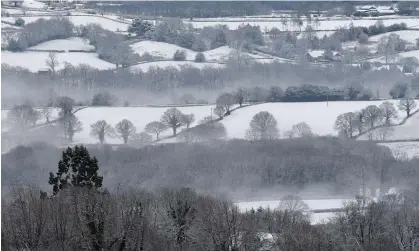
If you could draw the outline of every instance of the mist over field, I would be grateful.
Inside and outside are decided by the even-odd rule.
[[[419,182],[419,29],[419,2],[303,2],[299,1],[263,2],[190,2],[178,1],[160,2],[42,1],[27,0],[23,1],[2,1],[1,108],[2,248],[6,250],[141,250],[288,251],[419,250]]]

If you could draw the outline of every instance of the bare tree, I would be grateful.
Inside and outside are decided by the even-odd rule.
[[[358,131],[358,134],[360,134],[362,133],[365,126],[365,109],[360,110],[362,111],[356,112],[356,117],[354,122],[356,127]]]
[[[91,130],[90,135],[98,138],[101,144],[103,144],[105,140],[105,137],[108,136],[113,137],[114,135],[114,130],[111,125],[107,124],[108,123],[104,120],[100,120],[95,123],[91,125]]]
[[[118,123],[115,127],[116,131],[123,140],[125,145],[126,144],[128,143],[128,138],[134,134],[135,134],[136,130],[136,128],[132,122],[126,119],[124,119]]]
[[[380,140],[386,140],[393,135],[394,131],[395,131],[393,127],[388,124],[386,124],[386,125],[377,129],[378,135]]]
[[[235,100],[234,96],[228,93],[223,93],[217,98],[216,102],[217,106],[223,106],[225,110],[227,115],[231,112],[230,111],[231,106],[235,104]]]
[[[169,109],[163,114],[161,118],[161,122],[173,130],[173,135],[176,135],[177,131],[177,129],[183,125],[182,122],[182,115],[181,111],[176,108],[172,108],[170,109]]]
[[[391,120],[397,118],[397,112],[394,106],[394,104],[388,101],[386,101],[380,105],[380,108],[382,112],[385,122],[386,125],[390,125],[391,124]]]
[[[349,113],[340,114],[337,118],[334,126],[335,130],[339,131],[343,131],[346,135],[347,137],[351,138],[353,137],[353,133],[355,129],[355,124],[356,114],[352,112],[347,112]]]
[[[416,108],[416,103],[414,99],[410,98],[403,98],[405,99],[401,99],[398,105],[398,108],[403,111],[407,111],[406,112],[407,117],[410,117],[411,113],[412,110]]]
[[[287,130],[289,131],[285,131],[283,134],[284,138],[286,138],[290,139],[294,138],[295,134],[296,133],[292,130]]]
[[[56,74],[57,68],[59,66],[59,62],[57,58],[57,54],[55,52],[51,52],[48,54],[48,58],[46,59],[46,63],[50,70],[53,76],[57,75]]]
[[[32,117],[34,113],[35,112],[31,106],[27,105],[18,105],[20,106],[15,106],[8,112],[7,116],[7,120],[15,129],[24,130],[30,126],[33,122],[33,118]]]
[[[376,124],[381,122],[383,120],[383,116],[382,111],[380,108],[375,105],[371,105],[365,108],[365,120],[366,124],[368,124],[370,130],[373,129]]]
[[[156,134],[156,139],[159,139],[159,134],[162,132],[166,131],[169,128],[163,123],[158,121],[154,121],[149,123],[145,126],[145,132],[148,133],[152,134]]]
[[[60,120],[60,123],[63,128],[65,137],[66,139],[68,135],[68,139],[72,142],[75,133],[80,132],[84,129],[82,129],[82,124],[75,115],[71,114],[71,115],[65,117]]]
[[[288,195],[281,198],[281,201],[278,207],[279,210],[287,210],[292,212],[297,211],[307,211],[309,208],[307,204],[300,198],[302,197],[292,195]]]
[[[152,136],[148,134],[145,132],[140,132],[142,133],[137,133],[133,135],[132,136],[132,141],[131,139],[130,144],[141,146],[144,146],[152,142]]]
[[[277,122],[274,116],[270,113],[266,111],[262,111],[254,115],[250,123],[250,128],[247,130],[246,134],[246,138],[250,140],[257,140],[274,139],[278,137],[279,131],[277,126]]]
[[[41,113],[45,119],[48,124],[50,121],[52,111],[51,108],[43,108],[41,111]]]
[[[189,128],[191,124],[195,121],[195,117],[194,114],[182,114],[181,118],[182,124],[183,124],[187,127],[185,128]]]
[[[218,104],[214,110],[213,110],[216,115],[221,119],[225,115],[226,111],[224,106],[219,105]]]
[[[240,88],[236,91],[235,96],[236,102],[238,103],[241,108],[244,101],[246,98],[247,94],[246,91],[242,88]]]
[[[312,131],[310,127],[307,123],[303,122],[300,122],[299,124],[293,125],[292,130],[294,134],[295,135],[299,137],[312,137],[313,135]]]

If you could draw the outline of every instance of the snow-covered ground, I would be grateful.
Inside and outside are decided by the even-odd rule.
[[[410,159],[414,157],[415,157],[419,158],[419,142],[394,142],[392,143],[379,143],[379,145],[382,145],[388,147],[392,152],[395,157],[399,159],[399,158],[404,159]]]
[[[98,16],[87,15],[85,16],[64,16],[67,18],[76,26],[92,24],[97,24],[101,25],[104,29],[107,29],[113,31],[125,31],[129,28],[127,23],[123,23]],[[23,17],[19,17],[25,20],[25,24],[27,24],[35,21],[42,18],[47,19],[48,19],[52,18],[57,16],[31,16],[25,17],[27,16]],[[16,19],[15,17],[1,17],[2,20],[14,23]]]
[[[403,125],[391,127],[394,131],[389,134],[385,139],[388,140],[402,140],[415,139],[419,139],[419,113],[416,113],[416,114],[409,118]],[[372,134],[373,140],[380,140],[380,134],[383,134],[383,129],[377,129],[372,131]],[[400,112],[399,115],[399,119],[401,118],[405,118],[406,114],[404,112]],[[361,140],[368,140],[368,135],[364,135],[359,138]]]
[[[255,26],[260,26],[261,30],[270,29],[275,27],[281,30],[291,30],[296,31],[300,30],[298,26],[293,25],[288,18],[286,23],[280,20],[271,20],[263,21],[257,20],[248,22],[234,21],[218,21],[218,19],[214,19],[214,21],[185,21],[186,24],[192,24],[194,28],[200,28],[208,26],[225,25],[229,27],[229,29],[235,30],[241,25],[249,24]],[[335,30],[341,27],[347,26],[348,28],[351,23],[355,26],[367,27],[375,24],[378,20],[364,19],[348,19],[344,20],[321,20],[318,22],[312,22],[311,24],[304,22],[301,28],[302,31],[308,26],[306,25],[310,25],[316,30]],[[415,27],[419,26],[419,18],[416,17],[408,19],[404,18],[380,19],[386,27],[387,26],[394,24],[403,22],[406,23],[407,27]]]
[[[64,51],[73,50],[87,50],[85,51],[94,50],[94,46],[90,45],[88,40],[78,37],[72,37],[67,39],[63,39],[51,40],[37,45],[29,48],[29,49],[38,50],[66,50]]]
[[[202,63],[198,63],[189,61],[157,61],[155,62],[143,63],[132,66],[130,68],[132,72],[142,71],[145,72],[149,71],[150,68],[164,68],[173,67],[177,69],[179,69],[182,67],[193,67],[201,69],[208,67],[211,68],[218,68],[226,66],[224,64],[214,63],[210,63],[206,62]]]
[[[1,51],[1,62],[12,66],[25,68],[32,72],[36,72],[39,70],[47,68],[46,61],[48,57],[49,52],[34,52],[30,51],[26,52],[19,52]],[[103,70],[108,69],[112,69],[116,66],[103,60],[99,59],[97,53],[76,53],[56,53],[59,64],[56,69],[62,69],[64,66],[64,62],[67,62],[75,66],[82,64],[86,64],[92,67]]]
[[[90,126],[99,120],[104,120],[108,123],[114,126],[123,119],[129,119],[136,127],[138,132],[144,131],[145,125],[153,121],[159,121],[164,112],[170,108],[166,107],[91,107],[80,110],[75,114],[83,124],[83,131],[74,135],[74,143],[82,143],[86,144],[98,142],[97,138],[90,136]],[[211,115],[211,108],[215,108],[212,106],[197,106],[193,107],[177,107],[182,113],[195,115],[195,121],[191,126],[196,125],[203,117]],[[106,138],[106,143],[119,144],[123,143],[122,138]],[[172,134],[171,130],[168,130],[159,136],[167,136]],[[155,135],[151,136],[155,139]]]
[[[22,7],[24,8],[41,9],[45,9],[46,5],[47,4],[38,1],[30,0],[24,0],[22,3]]]
[[[346,112],[354,112],[364,108],[370,105],[379,105],[385,101],[340,101],[338,102],[329,102],[328,107],[326,102],[289,103],[267,103],[243,108],[235,111],[229,116],[223,119],[222,123],[226,126],[229,138],[244,138],[246,130],[249,128],[249,124],[253,116],[260,111],[268,111],[277,119],[278,125],[281,135],[287,130],[291,130],[292,126],[300,122],[306,122],[311,128],[314,133],[320,135],[326,135],[330,134],[335,135],[338,133],[333,129],[337,116]],[[395,106],[397,101],[390,101],[395,102]]]
[[[186,49],[176,45],[163,42],[149,41],[142,41],[130,45],[136,54],[142,55],[147,52],[153,56],[171,60],[174,54],[178,50],[182,50],[186,52],[186,60],[194,60],[196,55],[198,52],[188,49]],[[223,46],[215,49],[203,52],[206,60],[209,61],[225,62],[229,57],[231,53],[236,50],[227,46]],[[260,56],[244,52],[240,54],[247,55],[252,58],[260,58]]]

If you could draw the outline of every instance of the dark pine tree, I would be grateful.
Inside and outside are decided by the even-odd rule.
[[[96,157],[91,157],[86,147],[82,146],[75,146],[74,149],[69,147],[62,153],[62,159],[58,163],[58,171],[55,176],[51,171],[49,178],[49,184],[53,186],[53,195],[57,194],[61,190],[68,186],[80,187],[95,188],[100,188],[102,185],[103,177],[98,175],[99,166]]]

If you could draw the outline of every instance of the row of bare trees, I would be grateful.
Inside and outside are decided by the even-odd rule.
[[[191,189],[165,189],[159,192],[152,192],[140,189],[111,193],[105,190],[94,190],[82,188],[68,188],[51,197],[40,196],[39,191],[33,188],[17,188],[12,191],[11,200],[2,202],[2,247],[6,250],[185,250],[220,250],[224,251],[237,250],[285,250],[348,251],[353,250],[414,251],[419,249],[419,211],[416,205],[419,197],[413,193],[387,195],[377,202],[370,201],[360,198],[346,205],[342,212],[330,217],[328,225],[310,225],[310,217],[302,211],[306,209],[305,204],[287,197],[277,208],[272,209],[260,208],[242,212],[232,202],[212,196],[200,195]]]
[[[398,118],[398,112],[392,102],[386,101],[379,106],[371,105],[357,112],[350,112],[344,113],[338,116],[335,122],[334,128],[343,136],[349,138],[355,138],[354,132],[361,136],[366,130],[370,132],[369,136],[371,140],[372,135],[371,131],[378,126],[382,127],[381,137],[384,141],[392,131],[393,120]],[[399,110],[406,112],[406,118],[410,117],[412,112],[416,106],[415,99],[405,98],[400,100],[398,106]]]

